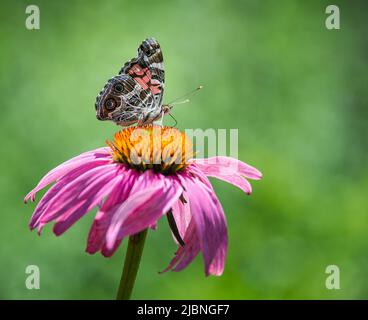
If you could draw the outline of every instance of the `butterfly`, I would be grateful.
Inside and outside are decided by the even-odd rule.
[[[96,111],[96,116],[98,120],[110,120],[119,125],[124,126],[128,126],[134,124],[142,125],[151,123],[160,119],[171,110],[172,106],[167,104],[162,104],[165,75],[162,50],[158,42],[153,38],[148,38],[142,42],[138,49],[137,56],[124,64],[119,73],[108,81],[97,97],[95,105]]]

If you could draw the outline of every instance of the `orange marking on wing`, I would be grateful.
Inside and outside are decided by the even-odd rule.
[[[133,65],[129,71],[128,71],[130,75],[135,75],[140,76],[144,74],[144,70],[142,70],[142,69],[138,64],[134,64],[136,65]]]
[[[161,92],[160,88],[157,86],[151,86],[149,87],[151,91],[153,94],[157,94]]]
[[[145,91],[148,87],[152,93],[153,94],[157,94],[161,92],[160,85],[155,85],[151,83],[151,73],[148,67],[143,69],[137,64],[136,64],[132,66],[132,67],[128,72],[141,87],[142,87]]]
[[[146,90],[148,88],[148,84],[142,79],[138,77],[134,78],[143,89]]]

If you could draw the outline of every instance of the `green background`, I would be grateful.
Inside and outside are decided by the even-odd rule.
[[[368,71],[367,4],[362,1],[333,1],[341,10],[341,30],[327,30],[325,25],[327,1],[41,1],[35,1],[41,12],[41,30],[29,31],[25,27],[27,1],[1,1],[0,20],[1,111],[0,122],[1,151],[0,299],[107,299],[114,298],[120,276],[126,244],[110,259],[84,252],[89,227],[96,211],[89,213],[61,237],[55,237],[48,225],[40,238],[26,226],[36,204],[23,205],[23,197],[47,171],[74,155],[103,145],[118,128],[113,123],[96,121],[94,107],[95,98],[107,79],[116,74],[124,62],[133,57],[140,42],[148,36],[157,37],[163,49],[166,72],[165,100],[169,101],[201,84],[206,87],[188,103],[173,110],[179,128],[239,128],[239,159],[258,167],[264,173],[264,180],[252,183],[255,191],[249,198],[236,188],[223,182],[212,181],[227,215],[229,235],[229,250],[224,276],[205,278],[200,255],[184,272],[158,274],[168,263],[176,248],[165,219],[160,221],[158,230],[149,233],[133,298],[150,299],[359,299],[368,298],[368,245],[367,98]],[[27,290],[25,268],[31,264],[39,265],[41,273],[41,290]],[[341,290],[327,290],[325,267],[332,264],[339,266],[341,275]],[[170,117],[166,119],[168,126],[174,122]]]

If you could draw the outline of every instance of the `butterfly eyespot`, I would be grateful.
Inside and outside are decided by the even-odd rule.
[[[116,106],[116,104],[115,100],[110,98],[111,99],[108,99],[106,100],[104,105],[107,110],[114,110]]]
[[[116,92],[122,92],[124,90],[124,86],[120,83],[116,83],[118,84],[115,84],[114,89]]]

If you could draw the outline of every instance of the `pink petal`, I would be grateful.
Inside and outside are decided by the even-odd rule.
[[[119,170],[120,166],[116,164],[110,164],[91,169],[64,186],[49,202],[39,219],[38,228],[38,233],[46,223],[58,218],[57,226],[55,224],[54,232],[58,235],[65,231],[69,227],[85,213],[98,203],[111,189],[116,181]]]
[[[59,192],[67,185],[73,181],[79,176],[92,169],[105,163],[105,161],[101,162],[99,159],[98,161],[88,162],[72,170],[59,179],[45,194],[40,201],[37,206],[33,214],[29,223],[29,228],[33,229],[39,224],[40,218],[43,214],[48,205],[53,198],[57,197]]]
[[[210,175],[208,174],[206,175],[211,176],[231,184],[239,188],[243,191],[248,195],[252,194],[252,189],[251,185],[248,181],[248,180],[239,175],[235,174],[227,174],[223,175],[221,174],[213,175],[215,174]],[[200,177],[202,182],[203,182],[204,178],[208,180],[205,175],[203,178],[204,173],[202,172],[196,172],[196,176]],[[192,171],[192,167],[190,167],[191,172]],[[209,188],[213,189],[212,186]]]
[[[110,153],[108,148],[101,148],[86,152],[67,161],[52,170],[42,178],[38,184],[32,191],[28,193],[24,199],[25,204],[30,198],[33,202],[35,199],[35,194],[40,190],[46,186],[54,181],[59,179],[72,170],[82,165],[84,165],[88,162],[90,162],[97,166],[105,163],[111,159]]]
[[[214,177],[234,185],[242,190],[247,194],[251,194],[252,190],[251,184],[244,177],[248,177],[252,179],[261,179],[261,173],[257,169],[253,168],[238,160],[226,157],[215,157],[207,159],[196,159],[191,166],[187,168],[202,180],[208,187],[208,183],[203,180],[208,180],[202,175]]]
[[[90,230],[88,238],[86,251],[91,254],[92,254],[102,249],[105,243],[106,233],[111,221],[113,211],[112,208],[118,204],[122,203],[126,200],[129,195],[132,188],[138,176],[138,172],[134,170],[127,169],[122,176],[121,181],[115,185],[113,189],[110,193],[107,199],[101,207],[99,211],[96,215]],[[105,249],[104,252],[108,255],[114,253]]]
[[[134,186],[128,199],[122,204],[115,207],[111,224],[107,232],[107,248],[112,249],[117,241],[125,237],[139,232],[155,223],[162,215],[166,214],[173,204],[179,197],[183,191],[180,185],[173,180],[167,178],[159,174],[155,174],[150,170],[144,172]]]
[[[188,227],[191,220],[190,206],[188,202],[189,200],[184,196],[187,203],[183,203],[181,199],[180,198],[173,204],[172,209],[172,213],[174,218],[180,235],[182,239],[184,239],[185,233]],[[174,235],[174,239],[176,242],[176,239]]]
[[[81,205],[77,208],[69,210],[62,215],[60,215],[57,219],[55,224],[53,230],[56,235],[60,235],[68,229],[85,214],[98,204],[105,196],[109,194],[116,183],[121,179],[118,175],[118,177],[111,175],[105,175],[103,180],[96,182],[96,186],[88,191],[90,192],[82,194],[79,199],[86,199],[83,203],[83,205]]]
[[[205,159],[193,159],[193,161],[198,167],[202,171],[208,176],[220,177],[231,174],[238,174],[243,175],[247,178],[257,180],[261,179],[262,175],[260,171],[253,167],[245,163],[234,158],[221,156],[212,157]]]
[[[115,252],[121,243],[122,241],[122,239],[118,240],[117,240],[112,248],[108,248],[106,243],[106,241],[102,247],[101,252],[101,253],[103,256],[108,258],[112,256]]]
[[[206,277],[210,274],[217,275],[221,275],[223,271],[227,249],[227,229],[225,216],[221,206],[214,192],[199,180],[197,179],[186,178],[182,180],[190,201],[190,208],[195,224],[204,260]]]
[[[163,272],[173,269],[173,271],[179,271],[185,268],[189,264],[193,261],[193,260],[198,254],[200,250],[200,244],[195,228],[195,223],[193,218],[189,224],[183,237],[184,243],[185,241],[185,246],[180,246],[176,253],[174,257],[169,264],[167,268],[162,271]]]

